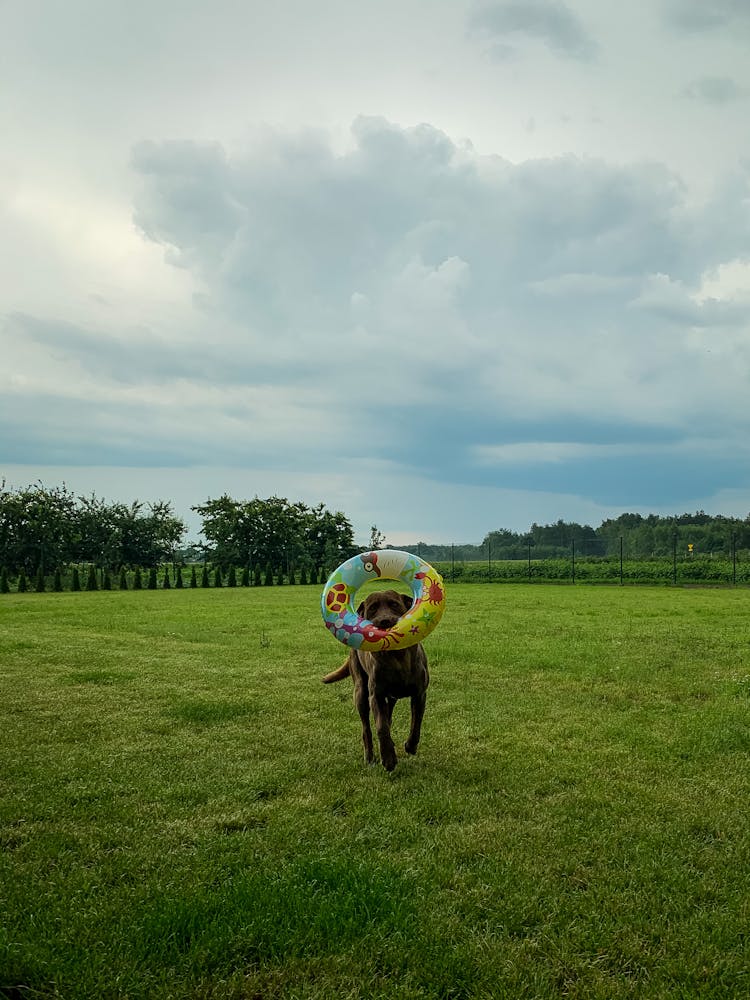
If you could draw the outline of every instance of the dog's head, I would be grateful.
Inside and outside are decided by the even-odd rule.
[[[386,630],[394,626],[400,617],[412,607],[412,600],[410,596],[398,593],[392,589],[383,591],[378,591],[368,595],[358,608],[358,614],[372,623],[378,628]]]

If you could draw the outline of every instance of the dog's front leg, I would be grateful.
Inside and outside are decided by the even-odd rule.
[[[377,691],[373,683],[373,689],[369,699],[375,722],[380,748],[381,761],[386,770],[391,771],[396,767],[397,759],[394,744],[391,735],[391,723],[392,705],[389,705],[386,695]]]
[[[355,678],[354,701],[362,722],[362,737],[364,749],[364,757],[367,764],[372,763],[374,759],[373,746],[373,740],[370,722],[370,704],[368,688],[366,684],[361,682],[360,678]]]
[[[411,696],[411,724],[409,737],[404,748],[406,752],[412,755],[416,754],[421,734],[421,727],[426,705],[426,691],[422,691]]]

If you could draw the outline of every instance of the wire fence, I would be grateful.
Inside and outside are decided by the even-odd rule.
[[[729,554],[700,554],[679,549],[675,541],[671,554],[637,558],[625,556],[622,545],[618,554],[603,556],[586,554],[586,545],[572,541],[567,554],[538,557],[531,545],[524,556],[517,555],[513,558],[494,558],[490,549],[485,560],[452,559],[436,561],[434,565],[447,581],[469,583],[538,582],[618,584],[623,585],[646,584],[656,585],[735,586],[750,585],[750,549],[740,549],[732,545]]]

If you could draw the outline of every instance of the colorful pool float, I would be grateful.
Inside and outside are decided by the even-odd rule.
[[[403,551],[387,549],[366,553],[353,557],[342,564],[331,574],[324,588],[321,601],[322,616],[326,627],[343,645],[369,652],[402,649],[420,642],[437,626],[444,612],[446,599],[443,579],[434,568],[417,556]],[[381,629],[359,615],[353,605],[355,595],[365,582],[376,579],[400,581],[409,586],[414,598],[411,608],[388,630]]]

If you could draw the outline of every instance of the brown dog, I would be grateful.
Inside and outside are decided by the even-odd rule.
[[[323,677],[323,683],[337,682],[350,674],[354,683],[354,702],[361,716],[365,761],[372,764],[374,758],[370,714],[372,710],[379,742],[381,761],[386,770],[392,771],[398,762],[391,734],[391,720],[394,705],[399,698],[411,698],[411,730],[404,750],[410,754],[416,754],[419,741],[429,679],[427,658],[421,643],[401,650],[374,652],[364,652],[352,649],[345,663],[339,669]],[[358,609],[358,614],[382,629],[390,629],[403,614],[411,608],[412,598],[391,590],[370,593]]]

